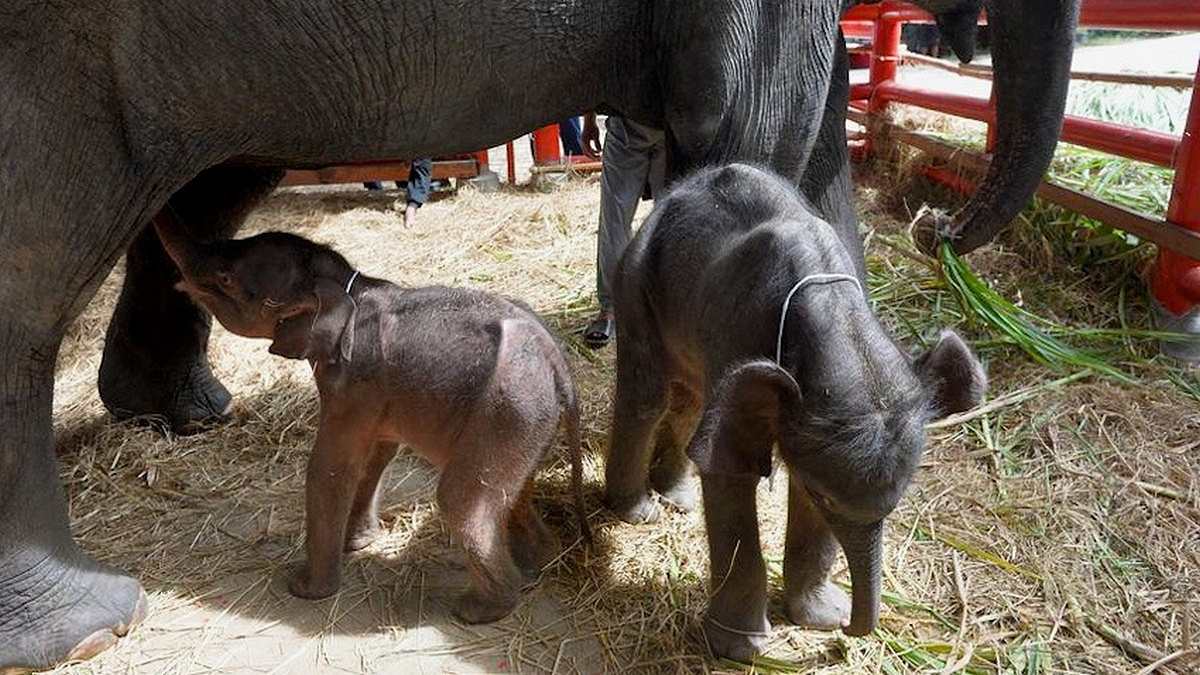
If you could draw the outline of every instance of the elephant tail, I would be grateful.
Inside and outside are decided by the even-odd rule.
[[[566,440],[571,454],[571,488],[575,505],[576,514],[579,521],[580,534],[586,545],[592,545],[593,537],[587,518],[587,513],[583,497],[581,419],[577,394],[565,362],[560,353],[555,363],[555,381],[565,421]]]
[[[592,545],[593,537],[587,518],[587,514],[582,492],[582,446],[579,408],[576,400],[572,400],[566,412],[566,422],[567,438],[571,454],[571,488],[573,493],[581,537],[587,545]]]

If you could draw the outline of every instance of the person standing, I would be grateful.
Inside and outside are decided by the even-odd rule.
[[[585,155],[602,160],[600,210],[597,238],[596,287],[599,310],[584,330],[584,343],[595,349],[603,347],[614,337],[616,325],[612,307],[611,282],[621,256],[631,237],[633,220],[639,200],[648,192],[652,199],[657,199],[663,190],[666,165],[664,131],[617,116],[607,116],[606,133],[601,153],[598,124],[594,113],[585,115],[582,134]]]

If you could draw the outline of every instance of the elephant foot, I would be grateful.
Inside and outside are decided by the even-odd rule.
[[[288,584],[290,593],[297,597],[313,600],[324,599],[336,593],[340,585],[340,580],[336,577],[330,582],[319,583],[314,581],[306,568],[300,570],[292,575]]]
[[[850,623],[851,609],[850,597],[840,588],[827,579],[816,586],[803,592],[790,594],[786,602],[785,613],[789,620],[798,626],[820,630],[831,630],[848,627]]]
[[[609,508],[624,521],[631,524],[651,523],[657,520],[661,513],[661,509],[651,495],[643,493],[632,498],[614,496],[610,494],[606,496],[606,502]]]
[[[697,501],[696,492],[691,485],[686,480],[666,489],[658,489],[659,494],[662,499],[676,509],[685,513],[694,511],[697,506]]]
[[[468,590],[459,597],[453,609],[453,614],[465,623],[470,624],[490,623],[508,616],[516,606],[518,599],[517,594],[485,594],[475,590]]]
[[[48,668],[67,661],[88,659],[113,646],[148,614],[148,600],[137,580],[81,556],[72,563],[67,563],[48,557],[36,564],[21,570],[0,569],[0,672],[6,672]]]
[[[142,363],[142,359],[126,358],[119,348],[106,348],[100,369],[98,381],[101,398],[106,408],[118,419],[146,420],[152,423],[163,423],[173,432],[180,435],[196,434],[229,419],[232,397],[228,390],[212,373],[205,357],[201,356],[198,361],[187,367],[164,370],[160,363]]]
[[[718,620],[710,614],[704,621],[704,632],[711,653],[717,658],[725,658],[749,664],[760,652],[769,637],[770,625],[763,616],[758,627],[737,628]]]

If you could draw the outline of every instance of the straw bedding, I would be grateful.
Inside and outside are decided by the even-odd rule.
[[[210,352],[215,371],[235,395],[234,422],[192,437],[165,437],[150,427],[113,422],[94,393],[102,338],[122,277],[118,268],[73,327],[61,352],[55,394],[56,443],[74,531],[86,551],[141,578],[151,598],[151,616],[115,649],[63,672],[690,672],[738,670],[708,657],[698,623],[707,598],[707,554],[701,515],[670,512],[658,523],[636,527],[620,523],[601,506],[602,469],[614,370],[614,350],[588,351],[577,333],[592,310],[598,182],[579,177],[550,192],[507,186],[492,195],[465,189],[426,205],[415,228],[405,230],[389,196],[349,188],[280,191],[255,213],[245,233],[281,228],[333,245],[365,273],[406,284],[462,284],[521,298],[545,316],[562,338],[584,406],[586,499],[597,541],[592,551],[575,542],[565,446],[559,446],[537,480],[536,500],[566,547],[512,616],[490,626],[466,627],[453,622],[448,606],[467,579],[461,555],[447,538],[433,503],[434,472],[418,458],[401,456],[385,474],[385,538],[344,561],[343,589],[333,598],[313,603],[288,596],[283,577],[303,556],[303,475],[315,429],[317,398],[306,364],[271,357],[265,341],[244,340],[215,327]],[[798,630],[773,609],[774,632],[760,670],[814,672],[1128,673],[1160,663],[1162,673],[1197,668],[1195,631],[1200,620],[1200,421],[1195,374],[1155,356],[1152,343],[1134,342],[1113,358],[1138,379],[1137,387],[1049,372],[966,317],[927,260],[908,245],[906,203],[877,188],[890,180],[863,176],[858,205],[867,239],[872,299],[897,338],[913,351],[934,337],[938,326],[954,325],[989,363],[991,409],[933,430],[923,466],[887,527],[884,604],[880,630],[868,639]],[[977,272],[1005,294],[1061,321],[1094,326],[1149,322],[1146,300],[1135,276],[1117,277],[1106,267],[1070,268],[1011,236],[970,259]],[[775,599],[779,594],[786,487],[779,480],[760,489],[760,517]]]

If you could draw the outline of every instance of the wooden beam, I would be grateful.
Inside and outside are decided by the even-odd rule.
[[[1077,71],[1072,70],[1070,74],[1071,80],[1077,80],[1170,87],[1180,89],[1192,88],[1194,75],[1162,75],[1143,73],[1128,73]],[[900,55],[904,63],[917,63],[965,76],[989,80],[993,78],[993,71],[990,66],[965,64],[950,62],[940,59],[904,51]]]
[[[322,184],[357,183],[372,181],[404,181],[408,179],[409,161],[383,161],[373,163],[351,164],[331,166],[317,169],[305,169],[289,170],[279,185],[283,186]],[[433,162],[432,175],[433,179],[471,178],[478,174],[476,161],[472,159],[438,159]]]

